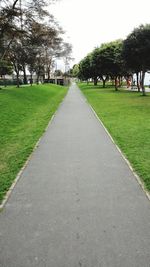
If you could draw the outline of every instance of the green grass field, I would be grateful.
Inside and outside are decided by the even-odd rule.
[[[121,89],[117,92],[115,92],[114,88],[108,88],[102,89],[101,86],[94,87],[93,85],[83,83],[78,85],[86,97],[88,101],[92,106],[101,120],[104,124],[113,138],[116,143],[121,149],[130,162],[133,168],[136,172],[141,178],[144,182],[146,188],[150,191],[150,95],[148,92],[146,97],[141,96],[141,94],[136,92],[128,91]]]
[[[53,114],[57,110],[58,106],[64,97],[67,92],[67,88],[62,86],[52,85],[33,85],[32,87],[28,86],[22,86],[21,88],[11,87],[3,88],[0,92],[0,203],[4,196],[10,187],[20,169],[21,168],[32,151],[36,143],[44,131]]]

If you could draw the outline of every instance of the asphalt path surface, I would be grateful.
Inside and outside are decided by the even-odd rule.
[[[4,209],[0,214],[0,267],[116,267],[150,267],[150,203],[127,164],[94,114],[76,85],[73,84],[40,142],[38,147],[34,152],[27,166],[23,172]]]

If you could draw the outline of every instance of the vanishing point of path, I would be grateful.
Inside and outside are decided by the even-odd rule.
[[[75,85],[72,85],[65,99],[45,134],[41,140],[39,146],[33,154],[3,211],[0,214],[0,267],[150,267],[150,203],[128,166],[96,117]]]

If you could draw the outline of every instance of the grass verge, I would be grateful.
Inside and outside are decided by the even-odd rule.
[[[20,88],[12,87],[8,87],[4,89],[0,90],[0,203],[1,203],[6,193],[10,187],[20,169],[24,164],[28,157],[31,153],[36,143],[44,131],[53,114],[54,114],[63,98],[67,92],[67,88],[62,86],[52,85],[48,84],[44,85],[23,86]]]
[[[121,89],[117,92],[115,92],[114,88],[106,88],[104,89],[99,86],[95,87],[89,83],[89,85],[82,83],[78,85],[97,114],[106,127],[113,138],[115,142],[120,148],[130,162],[133,168],[140,177],[144,183],[147,190],[150,191],[150,93],[147,93],[146,97],[141,96],[138,92],[126,91]]]

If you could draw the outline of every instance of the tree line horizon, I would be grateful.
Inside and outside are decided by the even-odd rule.
[[[92,52],[88,53],[79,63],[73,66],[72,71],[73,76],[77,77],[81,80],[87,80],[92,79],[96,86],[99,78],[103,83],[104,88],[106,81],[110,80],[114,80],[115,90],[117,91],[121,83],[122,78],[125,78],[126,80],[133,79],[133,74],[136,74],[136,83],[138,90],[142,89],[142,94],[145,95],[145,91],[144,80],[146,72],[150,71],[150,24],[143,24],[136,28],[129,34],[125,40],[121,39],[102,44],[98,47],[94,48]]]

